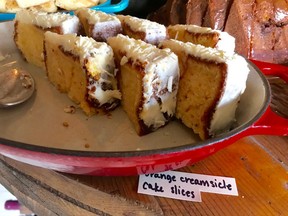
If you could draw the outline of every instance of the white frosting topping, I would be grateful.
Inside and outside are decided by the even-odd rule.
[[[176,25],[167,27],[173,29],[174,29],[177,31],[186,31],[190,33],[209,34],[215,34],[215,33],[219,35],[219,40],[215,47],[214,48],[224,51],[228,52],[231,54],[233,54],[235,49],[235,38],[226,32],[225,32],[218,30],[213,29],[208,27],[203,27],[195,25],[186,25],[178,24]]]
[[[168,49],[159,49],[153,45],[144,42],[140,40],[137,40],[121,35],[116,36],[108,39],[108,43],[115,49],[119,49],[118,51],[127,54],[120,59],[122,65],[132,60],[132,65],[141,63],[145,67],[144,70],[145,74],[143,78],[143,96],[144,100],[143,105],[143,109],[141,110],[140,117],[148,127],[153,126],[154,129],[164,125],[167,121],[163,113],[167,113],[170,117],[174,115],[176,106],[176,97],[178,88],[179,72],[178,59],[176,55]],[[160,105],[156,100],[155,95],[161,99],[162,103]],[[174,80],[174,88],[172,91],[172,85]]]
[[[215,109],[210,126],[209,130],[209,134],[213,136],[223,131],[230,129],[231,124],[235,119],[235,112],[241,95],[244,91],[246,87],[246,82],[249,71],[248,64],[244,58],[236,54],[231,55],[231,54],[216,49],[210,48],[205,47],[201,45],[197,45],[190,43],[183,43],[183,42],[171,39],[162,42],[160,46],[167,47],[173,47],[172,51],[173,50],[178,50],[178,52],[184,51],[188,55],[194,56],[203,59],[219,63],[225,63],[227,66],[227,75],[224,88],[221,97],[218,102]]]
[[[96,87],[96,91],[89,91],[89,95],[99,101],[100,106],[106,103],[111,103],[115,99],[121,99],[121,94],[116,88],[116,81],[114,72],[115,68],[114,61],[113,51],[110,46],[105,43],[101,42],[97,42],[91,38],[81,36],[77,37],[75,34],[71,34],[61,35],[47,31],[45,34],[45,39],[50,41],[52,43],[58,44],[62,46],[64,50],[74,55],[79,57],[80,63],[84,66],[86,61],[90,62],[95,63],[94,69],[101,72],[101,78],[97,81],[90,77],[89,84],[87,87],[90,90]],[[111,84],[114,88],[111,90],[102,90],[102,84]]]
[[[154,44],[158,44],[161,41],[167,38],[167,33],[166,28],[164,25],[145,19],[143,19],[127,15],[127,16],[120,15],[116,16],[123,22],[127,24],[131,29],[132,31],[137,32],[143,32],[145,33],[145,37],[146,38],[142,39],[148,43]]]
[[[235,49],[235,38],[226,32],[220,32],[220,35],[219,40],[215,48],[219,50],[225,51],[226,52],[230,54],[233,54]]]
[[[121,100],[121,95],[120,91],[115,89],[107,90],[103,90],[101,85],[104,83],[111,83],[110,79],[115,79],[111,77],[108,78],[108,76],[106,79],[100,78],[100,80],[94,83],[89,85],[87,88],[90,90],[96,87],[96,88],[95,92],[89,92],[88,94],[93,98],[97,99],[100,105],[101,106],[107,103],[110,104],[114,102],[116,98],[117,99]],[[90,81],[93,81],[91,78]]]
[[[235,113],[239,103],[240,97],[246,88],[246,83],[249,72],[248,64],[246,60],[242,57],[236,54],[226,62],[227,66],[228,66],[227,71],[227,75],[225,84],[222,95],[216,106],[214,114],[210,125],[209,134],[213,136],[222,132],[230,129],[232,123],[235,122]]]
[[[78,31],[79,27],[79,21],[78,17],[63,13],[57,12],[59,13],[50,13],[38,11],[33,9],[28,9],[30,10],[22,10],[17,12],[15,18],[17,21],[28,24],[32,24],[45,29],[48,28],[56,27],[60,27],[62,30],[64,34],[72,33],[76,33]]]
[[[83,16],[87,18],[89,24],[93,24],[101,22],[107,22],[111,21],[116,22],[120,24],[121,24],[120,20],[114,15],[109,14],[99,11],[94,10],[87,8],[81,8],[75,11],[76,16],[78,14],[83,14]]]

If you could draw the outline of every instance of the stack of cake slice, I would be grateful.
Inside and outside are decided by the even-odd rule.
[[[62,92],[66,92],[71,99],[80,106],[88,116],[104,111],[110,111],[116,108],[120,103],[134,127],[138,135],[144,135],[154,131],[166,125],[175,115],[180,120],[203,140],[213,137],[222,132],[230,129],[235,119],[235,114],[241,95],[245,89],[249,70],[245,59],[234,53],[235,39],[226,33],[208,28],[199,27],[194,25],[172,25],[167,28],[157,23],[135,17],[119,15],[111,15],[86,9],[80,9],[75,12],[76,16],[55,13],[50,14],[28,10],[18,12],[15,21],[15,43],[27,61],[45,68],[49,80]],[[78,36],[80,28],[80,19],[86,36]]]

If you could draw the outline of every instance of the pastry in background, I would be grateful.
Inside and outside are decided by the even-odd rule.
[[[22,9],[18,6],[18,5],[16,1],[17,0],[0,0],[0,12],[4,12],[13,13],[18,11]]]
[[[16,14],[14,26],[14,40],[18,48],[21,52],[23,56],[28,62],[40,67],[44,68],[43,48],[44,32],[49,31],[55,32],[60,34],[77,33],[80,31],[80,23],[78,17],[67,14],[61,13],[50,13],[35,11],[37,10],[27,9],[28,10],[23,9],[23,10],[17,12]]]
[[[150,20],[138,18],[133,16],[126,15],[117,15],[117,16],[120,20],[122,24],[123,34],[135,39],[139,39],[151,44],[156,45],[167,38],[168,37],[166,28],[165,26],[155,22],[150,21]]]
[[[49,0],[16,0],[17,3],[20,8],[26,8],[34,6],[43,4],[49,2]]]
[[[55,0],[56,7],[57,6],[65,10],[75,10],[81,8],[90,7],[95,6],[99,4],[99,0]]]
[[[93,37],[96,41],[105,42],[107,41],[107,38],[114,36],[122,32],[122,28],[120,20],[114,15],[108,14],[100,11],[96,11],[88,8],[82,8],[75,11],[75,14],[79,19],[84,29],[86,36]]]
[[[178,57],[168,49],[159,49],[155,46],[142,41],[138,40],[120,34],[116,37],[112,37],[108,39],[108,43],[113,49],[115,56],[116,63],[119,67],[119,71],[117,75],[120,89],[122,96],[122,107],[127,114],[135,129],[138,135],[144,135],[156,130],[161,127],[165,126],[174,115],[176,106],[176,97],[178,88],[179,76]]]
[[[55,4],[54,0],[31,0],[27,1],[23,0],[0,0],[0,12],[3,12],[14,13],[23,9],[35,9],[39,11],[52,12],[56,12],[58,8],[57,7]]]
[[[249,71],[248,64],[244,58],[236,54],[228,54],[222,51],[200,45],[196,45],[188,42],[186,43],[172,39],[164,41],[159,45],[163,48],[169,48],[178,56],[181,73],[177,98],[176,117],[182,121],[186,126],[193,129],[194,133],[199,134],[200,138],[204,140],[215,136],[230,129],[235,120],[235,112],[239,103],[240,97],[246,87],[246,82]]]
[[[60,92],[64,92],[68,94],[69,98],[79,105],[86,114],[90,116],[99,112],[104,112],[112,110],[116,108],[120,102],[121,94],[117,88],[117,81],[115,77],[115,68],[113,50],[106,43],[100,42],[96,42],[93,38],[78,36],[71,34],[62,35],[47,31],[45,35],[44,43],[46,72],[49,80],[55,85]]]
[[[51,0],[47,2],[40,5],[37,5],[31,8],[34,8],[39,11],[50,12],[56,12],[58,9],[56,5],[55,4],[54,0]]]

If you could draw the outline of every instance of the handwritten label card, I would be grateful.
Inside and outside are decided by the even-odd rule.
[[[201,202],[201,192],[205,192],[238,196],[238,192],[235,179],[234,178],[205,175],[188,173],[173,171],[169,171],[165,172],[159,173],[141,175],[139,179],[138,189],[138,193],[171,198],[190,201]]]

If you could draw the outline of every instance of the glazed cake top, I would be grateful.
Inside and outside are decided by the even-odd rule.
[[[159,42],[167,38],[167,31],[165,26],[156,22],[151,21],[146,19],[142,19],[140,18],[127,15],[117,15],[117,16],[121,22],[125,24],[134,32],[140,32],[145,34],[145,38],[141,38],[146,42],[157,45]]]
[[[76,25],[78,28],[79,22],[79,21],[78,17],[63,13],[58,12],[56,13],[51,13],[43,12],[32,9],[26,9],[28,10],[22,9],[24,10],[21,10],[16,13],[15,20],[23,23],[32,24],[43,28],[43,29],[55,27],[61,27],[67,30],[63,33],[68,33],[72,32],[71,29],[74,29]]]
[[[190,24],[192,25],[176,24],[178,25],[174,25],[168,26],[168,29],[172,29],[176,31],[186,31],[190,33],[209,34],[215,34],[219,35],[219,40],[215,48],[231,53],[233,53],[235,49],[235,38],[226,32],[225,32],[207,27],[203,27],[195,25]]]
[[[127,36],[121,35],[123,34],[119,34],[114,38],[117,38],[117,40],[113,39],[108,39],[108,43],[117,43],[117,49],[125,51],[125,58],[124,56],[122,60],[124,63],[125,59],[130,59],[134,61],[139,61],[144,64],[145,63],[149,63],[154,64],[161,59],[162,59],[169,56],[171,58],[177,58],[177,56],[168,49],[159,49],[155,46],[145,42],[141,40],[136,40]]]
[[[160,43],[159,47],[173,47],[173,50],[177,50],[183,52],[184,52],[188,55],[190,55],[194,56],[198,58],[205,59],[216,62],[223,63],[224,63],[230,59],[234,58],[235,56],[223,51],[216,49],[188,42],[184,43],[184,42],[173,39],[169,39],[164,41]]]
[[[84,36],[76,36],[76,34],[73,34],[59,35],[55,33],[51,32],[46,32],[45,35],[46,38],[51,38],[51,40],[55,40],[52,42],[61,45],[65,51],[69,51],[70,52],[76,56],[79,56],[82,61],[83,59],[91,56],[95,57],[100,55],[104,53],[105,55],[109,54],[110,57],[113,58],[113,52],[111,48],[105,43],[101,42],[97,42],[92,38]]]
[[[159,31],[165,31],[166,33],[166,27],[163,25],[156,22],[151,21],[146,19],[142,19],[137,17],[126,15],[117,15],[117,16],[120,20],[125,22],[126,23],[130,26],[130,28],[136,32],[141,31],[146,32],[148,28],[149,29],[156,29]]]
[[[75,11],[76,16],[79,13],[83,14],[87,19],[89,24],[94,24],[100,22],[104,22],[113,21],[118,23],[121,24],[120,20],[114,15],[109,14],[99,11],[94,10],[87,8],[82,8]]]

